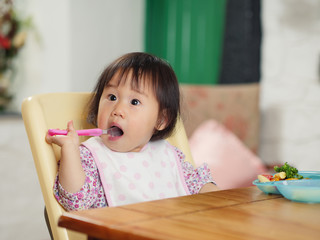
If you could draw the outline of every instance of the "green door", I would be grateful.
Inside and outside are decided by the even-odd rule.
[[[146,0],[146,22],[145,45],[145,50],[169,61],[178,76],[179,82],[183,83],[204,84],[214,84],[218,83],[221,60],[223,35],[224,31],[225,13],[226,0]]]

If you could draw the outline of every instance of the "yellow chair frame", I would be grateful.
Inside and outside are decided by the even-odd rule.
[[[21,109],[24,123],[35,164],[39,181],[47,212],[52,232],[54,239],[62,240],[73,239],[87,239],[83,234],[78,233],[58,227],[58,220],[65,210],[59,204],[54,197],[53,192],[53,186],[57,171],[57,162],[60,158],[60,147],[46,143],[45,138],[46,133],[49,128],[56,128],[65,129],[68,121],[73,120],[76,129],[81,129],[92,128],[93,126],[87,123],[86,118],[87,105],[92,93],[66,93],[52,93],[36,95],[28,98],[23,101]],[[173,135],[167,140],[173,145],[182,150],[186,156],[186,160],[193,164],[191,153],[189,147],[187,136],[181,119],[179,119]],[[86,137],[81,137],[81,141],[85,141]]]

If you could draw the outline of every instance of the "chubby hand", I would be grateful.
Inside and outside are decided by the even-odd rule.
[[[69,121],[67,125],[67,129],[66,129],[68,133],[67,135],[57,135],[51,136],[47,131],[46,140],[50,145],[52,143],[57,145],[61,147],[64,146],[68,145],[79,146],[79,138],[77,133],[73,125],[73,120]]]
[[[49,144],[53,143],[61,147],[61,154],[59,170],[59,180],[64,189],[69,192],[74,193],[80,190],[83,185],[85,181],[85,174],[83,170],[80,158],[79,145],[79,138],[77,133],[74,128],[72,120],[67,123],[67,135],[60,135],[50,136],[48,132],[46,136],[46,140]]]

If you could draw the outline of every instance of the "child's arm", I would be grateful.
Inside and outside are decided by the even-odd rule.
[[[47,133],[46,139],[48,143],[52,143],[56,144],[61,147],[61,155],[59,171],[59,179],[60,183],[67,192],[73,193],[78,191],[83,185],[85,181],[85,174],[82,167],[80,159],[79,144],[79,138],[73,126],[73,122],[69,120],[67,128],[68,134],[67,136],[51,136]]]
[[[176,153],[180,160],[184,177],[190,193],[193,194],[201,193],[220,190],[214,182],[207,164],[204,164],[199,167],[195,169],[192,164],[186,161],[184,161],[185,159],[185,155],[177,148],[175,148]]]
[[[218,191],[220,190],[215,184],[211,183],[205,183],[207,184],[203,185],[199,192],[200,193],[210,192],[214,191]]]
[[[104,207],[108,205],[107,204],[103,188],[101,183],[97,166],[91,153],[86,147],[80,145],[79,147],[82,166],[86,176],[86,179],[84,184],[78,192],[74,193],[69,193],[64,189],[59,181],[59,176],[57,175],[53,188],[55,197],[60,204],[68,211],[81,210],[92,208]],[[59,162],[59,168],[60,166],[60,160]]]

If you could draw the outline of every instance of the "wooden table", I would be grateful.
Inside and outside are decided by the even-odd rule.
[[[59,226],[87,234],[90,238],[107,239],[147,239],[180,240],[231,239],[275,239],[280,240],[309,239],[320,239],[320,204],[309,204],[293,202],[278,195],[265,195],[256,186],[252,187],[228,190],[168,199],[115,207],[87,210],[76,212],[68,212],[62,215],[59,220]]]

